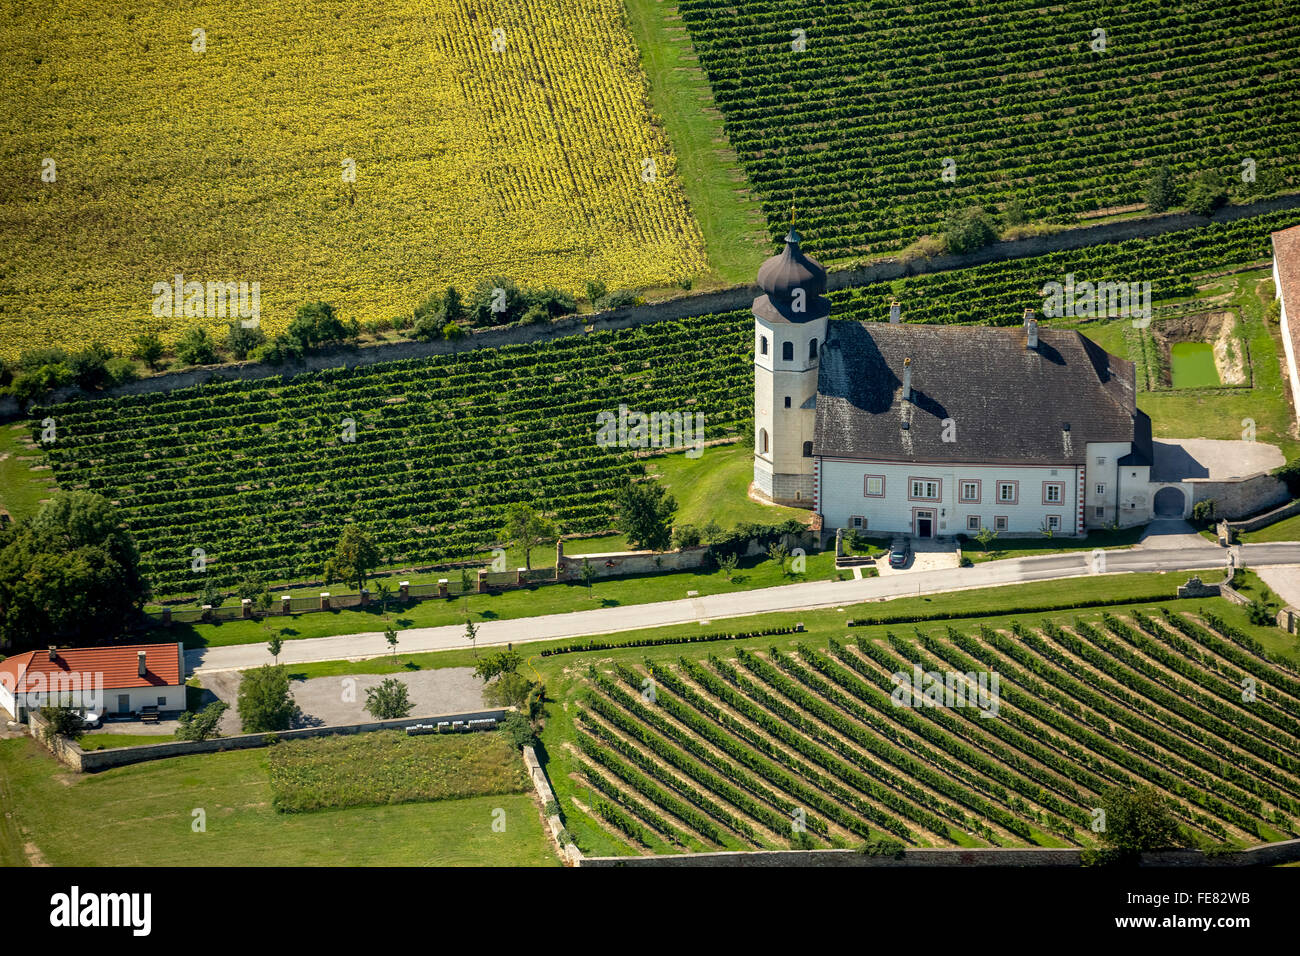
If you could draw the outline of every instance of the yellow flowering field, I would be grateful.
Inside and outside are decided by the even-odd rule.
[[[52,0],[38,9],[7,3],[0,22],[0,357],[51,344],[76,348],[96,338],[121,351],[142,330],[171,339],[190,323],[224,328],[226,319],[155,316],[153,285],[181,274],[187,282],[259,282],[263,328],[274,335],[306,299],[324,299],[359,321],[404,315],[431,290],[501,274],[527,285],[551,284],[576,294],[593,277],[614,289],[664,284],[707,272],[703,241],[680,187],[669,142],[648,107],[646,83],[620,0],[375,0],[220,0],[181,5],[153,0]]]

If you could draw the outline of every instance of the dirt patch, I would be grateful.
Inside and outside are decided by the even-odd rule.
[[[46,867],[50,866],[37,846],[34,843],[28,842],[24,844],[24,852],[30,865],[34,867]]]

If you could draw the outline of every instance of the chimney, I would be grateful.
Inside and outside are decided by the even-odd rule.
[[[903,383],[902,400],[910,402],[912,394],[911,389],[911,380],[912,374],[911,361],[910,357],[904,359]]]
[[[138,676],[143,677],[146,675],[146,652],[142,650],[137,653],[138,669]]]
[[[1038,323],[1034,316],[1033,310],[1026,309],[1024,315],[1024,324],[1027,334],[1027,348],[1032,350],[1037,349],[1038,343]]]
[[[58,659],[57,649],[55,645],[48,645],[48,660],[52,662]]]
[[[895,300],[891,303],[889,317],[889,322],[892,324],[899,324],[901,320],[901,307],[899,302]]]

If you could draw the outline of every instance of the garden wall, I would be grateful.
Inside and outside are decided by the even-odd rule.
[[[264,747],[275,741],[343,734],[352,734],[384,730],[403,729],[420,724],[488,719],[501,720],[509,712],[507,708],[481,711],[406,718],[355,724],[304,728],[271,733],[245,734],[200,741],[180,741],[86,752],[77,744],[61,737],[57,738],[50,747],[52,753],[62,762],[80,772],[94,772],[114,767],[170,757]],[[46,722],[34,711],[28,719],[31,736],[44,744],[41,734]]]
[[[1229,529],[1240,531],[1255,531],[1284,519],[1300,514],[1300,497],[1272,510],[1241,520],[1229,522]]]
[[[1290,497],[1286,484],[1274,475],[1265,472],[1261,472],[1243,478],[1227,480],[1197,479],[1184,479],[1182,483],[1190,488],[1193,503],[1211,499],[1215,501],[1217,515],[1231,520],[1252,515],[1287,501]]]
[[[1081,851],[1077,849],[1015,848],[947,849],[905,849],[900,858],[889,856],[869,856],[854,850],[720,852],[651,856],[607,857],[585,857],[578,865],[585,867],[647,866],[654,867],[785,867],[1064,867],[1081,865]],[[1210,857],[1198,850],[1161,851],[1143,854],[1140,865],[1144,867],[1203,867],[1269,866],[1300,860],[1300,840],[1291,840]]]

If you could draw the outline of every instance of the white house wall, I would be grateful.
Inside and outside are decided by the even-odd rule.
[[[968,527],[968,517],[978,516],[981,526],[995,530],[997,517],[1007,518],[1006,535],[1040,535],[1049,514],[1060,516],[1060,535],[1078,534],[1079,470],[1073,466],[940,466],[859,461],[827,458],[820,461],[819,508],[826,528],[852,528],[854,515],[865,519],[867,533],[915,533],[912,520],[917,509],[934,510],[934,535],[975,534]],[[938,501],[910,500],[912,478],[940,481]],[[1016,503],[997,501],[997,482],[1018,481]],[[959,482],[979,481],[979,501],[973,502],[959,501]],[[884,497],[866,496],[866,477],[871,475],[884,477]],[[1061,503],[1044,504],[1044,485],[1049,482],[1061,484]]]
[[[1293,404],[1300,410],[1300,371],[1298,371],[1296,352],[1291,333],[1286,301],[1283,297],[1277,260],[1274,256],[1273,265],[1273,281],[1280,307],[1280,335],[1283,344]],[[1292,302],[1293,312],[1300,313],[1300,306]]]
[[[182,711],[186,709],[186,694],[184,686],[118,689],[106,688],[98,695],[92,690],[68,690],[56,695],[58,705],[79,708],[101,707],[106,715],[119,714],[119,695],[129,695],[128,712],[138,714],[143,706],[157,706],[161,712]],[[48,694],[26,693],[20,696],[22,705],[30,711],[50,703]]]

